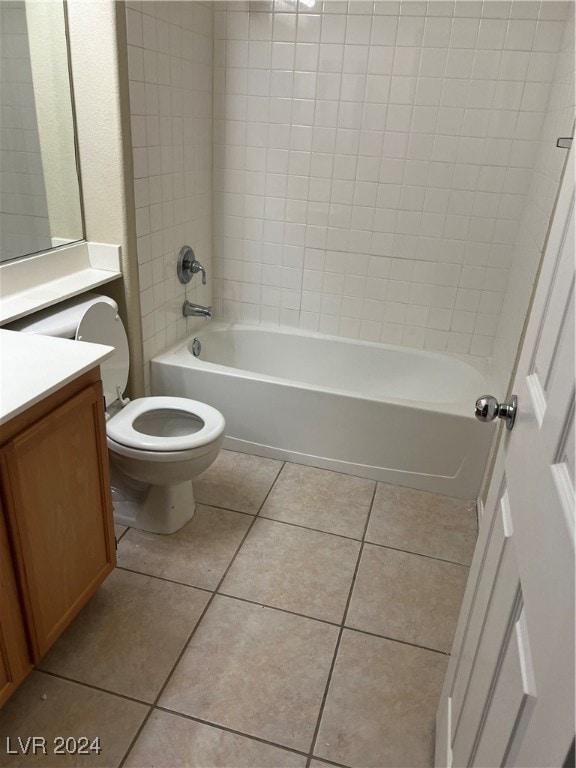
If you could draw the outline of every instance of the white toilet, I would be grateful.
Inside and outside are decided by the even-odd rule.
[[[59,308],[46,310],[12,324],[14,330],[71,338],[116,347],[113,355],[101,363],[101,372],[106,408],[106,427],[111,469],[114,518],[116,523],[162,534],[173,533],[190,521],[195,511],[192,480],[211,465],[219,453],[224,436],[225,421],[221,413],[207,404],[179,397],[145,397],[130,401],[122,397],[128,379],[129,361],[127,336],[115,302],[107,297],[86,294],[61,304]]]

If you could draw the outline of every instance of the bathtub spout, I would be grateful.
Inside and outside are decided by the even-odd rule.
[[[182,308],[182,313],[184,317],[196,316],[203,317],[206,319],[212,319],[212,306],[208,307],[200,305],[194,304],[188,301],[185,301]]]

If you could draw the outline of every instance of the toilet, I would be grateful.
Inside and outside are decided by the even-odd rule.
[[[128,380],[129,362],[128,340],[116,303],[108,297],[86,294],[54,307],[10,324],[10,329],[45,335],[65,337],[115,347],[115,352],[100,365],[106,410],[106,429],[110,460],[114,517],[115,523],[161,534],[174,533],[190,521],[195,511],[192,480],[211,465],[219,453],[224,436],[225,421],[221,413],[209,405],[182,397],[150,396],[130,401],[122,397]]]

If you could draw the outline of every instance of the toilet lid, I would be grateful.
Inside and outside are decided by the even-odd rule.
[[[76,332],[76,340],[106,345],[115,347],[114,353],[100,364],[100,368],[106,406],[112,404],[125,390],[128,378],[129,366],[129,352],[127,336],[122,322],[115,308],[108,303],[100,302],[92,305],[85,311],[78,325]]]
[[[136,449],[152,451],[183,451],[209,444],[224,435],[225,420],[220,412],[207,404],[181,397],[160,396],[140,398],[129,403],[106,423],[107,435],[116,443]]]

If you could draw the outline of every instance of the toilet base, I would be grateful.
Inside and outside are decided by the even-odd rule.
[[[119,525],[123,525],[158,534],[173,534],[191,521],[195,511],[195,503],[191,480],[173,485],[146,485],[138,483],[131,487],[126,485],[119,487],[113,482],[112,496],[113,500],[114,522]]]

